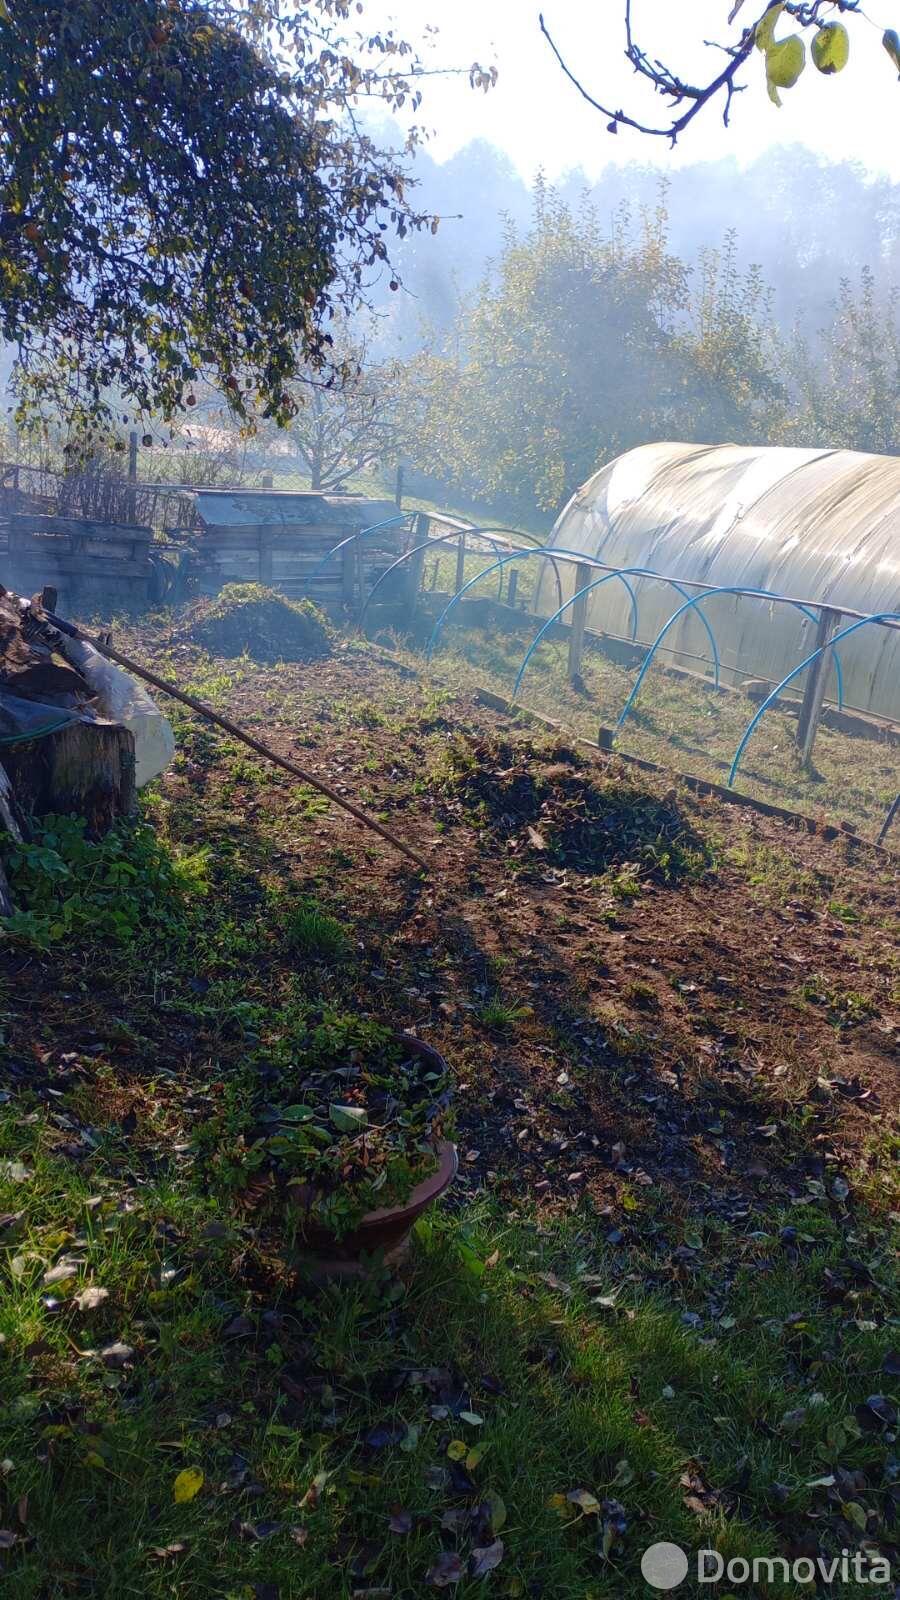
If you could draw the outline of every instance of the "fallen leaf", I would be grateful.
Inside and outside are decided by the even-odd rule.
[[[135,1350],[130,1346],[121,1342],[116,1342],[100,1350],[100,1358],[106,1366],[112,1369],[122,1368],[134,1360]]]
[[[442,1588],[458,1583],[461,1579],[463,1570],[461,1558],[454,1552],[441,1552],[426,1575],[426,1581],[435,1587]]]
[[[173,1497],[176,1504],[183,1504],[192,1501],[199,1492],[204,1482],[204,1472],[198,1468],[189,1468],[181,1471],[175,1478],[173,1486]]]
[[[239,1525],[239,1535],[242,1539],[259,1542],[282,1530],[283,1523],[275,1521],[262,1521],[257,1523],[243,1522]]]
[[[11,1160],[0,1163],[0,1177],[5,1178],[10,1182],[21,1183],[29,1181],[33,1174],[21,1161]]]
[[[452,1461],[460,1462],[464,1460],[468,1454],[469,1448],[466,1442],[462,1440],[451,1440],[447,1447],[446,1455]]]
[[[397,1508],[392,1514],[389,1520],[389,1529],[393,1534],[406,1535],[411,1532],[413,1525],[412,1513],[402,1508]]]
[[[188,1545],[183,1542],[174,1542],[168,1545],[160,1547],[151,1547],[149,1554],[157,1560],[162,1560],[171,1559],[179,1555],[186,1553],[188,1549]]]
[[[476,1577],[481,1577],[498,1566],[502,1560],[505,1552],[504,1542],[498,1538],[488,1546],[472,1548],[471,1557],[471,1576]]]
[[[565,1499],[570,1504],[575,1505],[584,1515],[600,1513],[600,1503],[594,1495],[585,1489],[579,1488],[567,1492]]]
[[[882,1367],[882,1372],[886,1375],[891,1377],[900,1378],[900,1351],[891,1350],[885,1355]]]
[[[44,1273],[42,1281],[44,1286],[48,1287],[65,1281],[75,1276],[83,1263],[75,1259],[65,1257]]]
[[[98,1286],[89,1286],[74,1297],[73,1302],[79,1310],[84,1311],[95,1310],[109,1298],[109,1291],[105,1288]]]

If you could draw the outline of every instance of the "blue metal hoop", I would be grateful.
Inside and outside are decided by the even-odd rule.
[[[744,733],[736,751],[729,774],[728,787],[732,786],[736,775],[742,754],[760,719],[786,686],[799,674],[828,649],[833,648],[834,644],[868,624],[900,619],[900,613],[883,613],[870,616],[856,621],[834,635],[832,640],[814,650],[807,658],[796,666],[772,691],[758,709]]]

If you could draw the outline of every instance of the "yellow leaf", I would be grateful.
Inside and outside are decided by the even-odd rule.
[[[778,2],[770,5],[758,23],[755,32],[755,46],[762,51],[766,51],[773,42],[774,29],[783,9],[783,0],[778,0]]]
[[[198,1468],[190,1468],[182,1471],[175,1478],[173,1488],[173,1496],[175,1503],[182,1504],[192,1501],[196,1496],[204,1483],[204,1472]]]
[[[799,35],[792,35],[788,38],[772,44],[766,51],[766,67],[767,87],[770,99],[778,106],[782,104],[777,90],[793,87],[804,69],[806,56],[805,46]]]
[[[465,1466],[467,1471],[472,1472],[477,1467],[489,1448],[488,1444],[476,1446],[469,1450],[465,1458]]]
[[[469,1448],[466,1442],[462,1440],[452,1440],[447,1447],[447,1455],[450,1460],[455,1461],[463,1461],[469,1452]]]
[[[9,12],[5,0],[0,0],[0,20],[5,21],[9,21]]]
[[[566,1495],[559,1493],[555,1493],[548,1498],[547,1505],[549,1509],[553,1509],[561,1516],[565,1516],[567,1512],[567,1500]]]
[[[566,1498],[567,1502],[575,1506],[585,1515],[600,1513],[600,1504],[596,1497],[589,1491],[580,1488],[568,1492]]]
[[[811,49],[812,60],[817,70],[826,75],[834,74],[843,70],[849,58],[850,46],[848,30],[841,22],[835,21],[822,25],[812,39]]]
[[[101,1455],[95,1451],[89,1451],[84,1458],[84,1464],[89,1467],[103,1469],[106,1465]],[[2,0],[0,0],[0,5],[2,5]]]

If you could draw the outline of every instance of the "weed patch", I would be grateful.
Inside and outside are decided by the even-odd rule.
[[[682,816],[674,799],[662,798],[622,777],[602,774],[570,746],[556,741],[542,745],[530,741],[490,740],[477,742],[457,741],[448,753],[442,787],[448,813],[472,818],[489,838],[504,849],[523,870],[534,872],[544,865],[594,874],[628,862],[642,878],[666,884],[703,871],[710,861],[704,845]]]

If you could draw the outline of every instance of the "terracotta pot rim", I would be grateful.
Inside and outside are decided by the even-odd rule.
[[[357,1240],[373,1232],[379,1232],[387,1227],[393,1232],[406,1225],[407,1231],[427,1206],[447,1189],[457,1174],[459,1163],[457,1148],[450,1140],[440,1138],[434,1141],[433,1149],[437,1160],[437,1167],[418,1183],[402,1204],[382,1207],[363,1214],[349,1232],[348,1239]],[[406,1030],[394,1030],[394,1039],[405,1048],[427,1060],[443,1073],[449,1071],[446,1061],[435,1048]],[[327,1225],[307,1217],[305,1230],[307,1241],[315,1247],[325,1248],[327,1241],[337,1239]]]
[[[459,1164],[457,1148],[451,1141],[440,1139],[434,1146],[438,1162],[437,1168],[417,1185],[402,1205],[382,1208],[363,1214],[353,1232],[372,1226],[382,1225],[387,1219],[399,1221],[409,1216],[413,1217],[448,1187],[457,1173]]]

